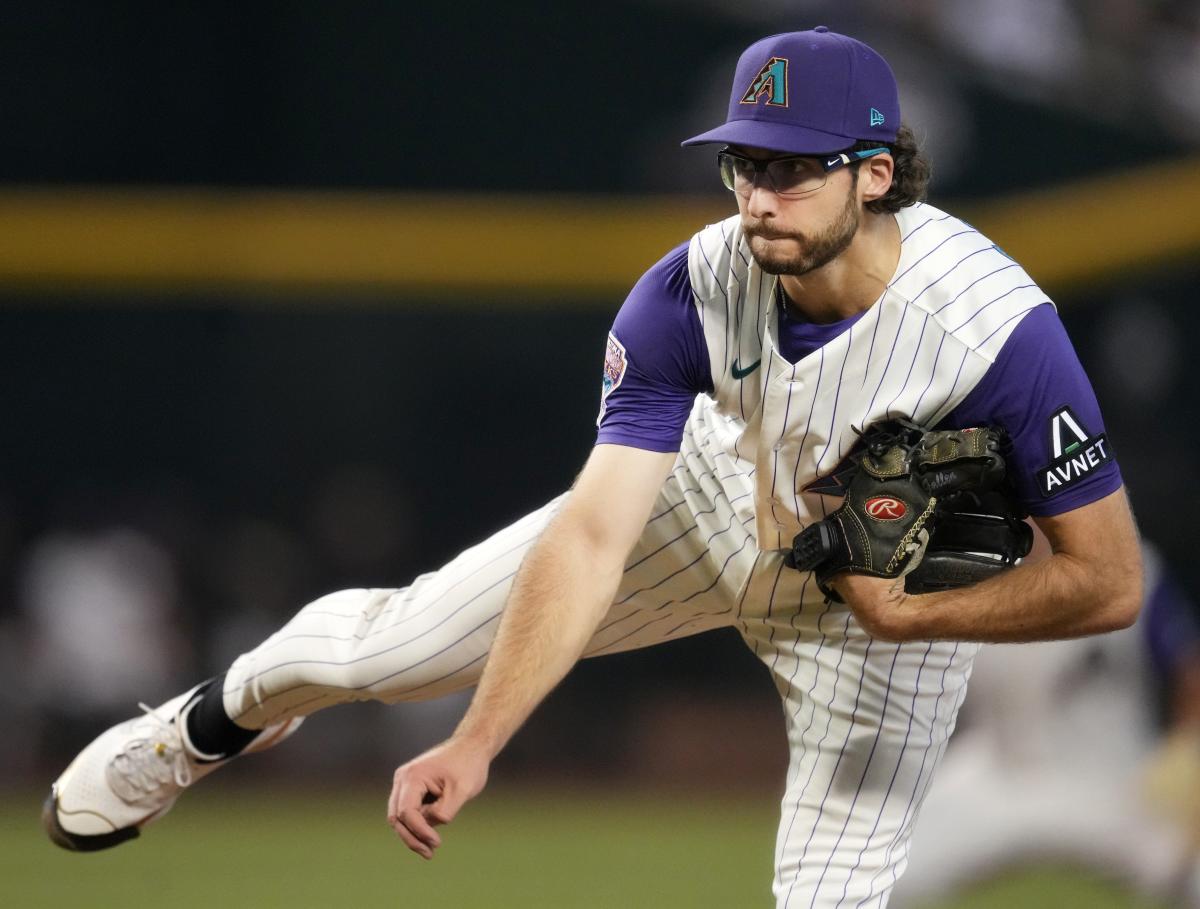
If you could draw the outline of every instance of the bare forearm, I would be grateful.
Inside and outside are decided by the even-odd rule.
[[[1055,554],[1036,565],[1022,566],[969,588],[919,596],[907,596],[902,600],[899,618],[904,639],[945,639],[990,642],[1026,642],[1085,636],[1114,630],[1128,624],[1131,615],[1128,590],[1140,587],[1140,580],[1125,579],[1111,588],[1079,562],[1064,554]]]
[[[585,538],[563,526],[562,516],[553,522],[522,563],[504,611],[493,647],[476,693],[454,737],[472,740],[493,756],[498,753],[542,699],[563,678],[578,659],[610,604],[621,576],[622,563],[608,557],[609,567],[597,567],[598,555],[588,547]]]
[[[628,556],[646,523],[652,506],[677,455],[609,444],[597,444],[560,510],[525,557],[514,581],[477,691],[454,736],[396,769],[388,805],[388,820],[410,849],[429,859],[442,840],[434,827],[452,821],[464,803],[479,794],[486,785],[490,763],[529,714],[578,659],[613,600]]]
[[[1065,515],[1039,519],[1039,525],[1047,534],[1054,550],[1043,562],[1023,565],[974,586],[933,594],[910,596],[904,593],[902,580],[890,581],[850,574],[835,577],[835,586],[869,633],[892,641],[942,639],[993,642],[1023,642],[1083,636],[1124,628],[1135,620],[1142,601],[1142,568],[1136,531],[1123,489]]]

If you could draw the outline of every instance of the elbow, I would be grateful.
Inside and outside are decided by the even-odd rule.
[[[1136,623],[1144,604],[1143,578],[1140,557],[1136,557],[1116,570],[1105,573],[1095,600],[1098,606],[1096,619],[1099,626],[1098,633],[1117,631],[1127,628]]]
[[[600,523],[565,508],[552,521],[540,541],[560,552],[569,552],[591,565],[594,569],[608,573],[615,571],[619,574],[623,569],[625,560],[633,544],[621,539]]]
[[[1139,590],[1138,595],[1111,599],[1099,618],[1099,624],[1098,633],[1104,633],[1126,629],[1135,624],[1140,614],[1142,602]]]

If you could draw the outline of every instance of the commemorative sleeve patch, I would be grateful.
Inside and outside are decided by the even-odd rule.
[[[628,363],[626,349],[619,341],[611,331],[607,338],[606,353],[602,378],[602,389],[600,410],[597,420],[597,426],[601,423],[606,411],[606,403],[609,396],[621,383],[626,371]]]
[[[1092,474],[1104,464],[1112,460],[1112,452],[1105,433],[1091,435],[1076,414],[1068,406],[1062,406],[1051,416],[1048,426],[1048,446],[1051,462],[1036,473],[1042,497],[1051,497],[1079,483]]]

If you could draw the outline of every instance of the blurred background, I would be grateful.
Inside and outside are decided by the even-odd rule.
[[[924,140],[936,172],[929,200],[968,219],[1015,256],[1054,298],[1096,387],[1142,529],[1176,570],[1180,602],[1196,601],[1193,477],[1199,473],[1195,350],[1200,343],[1200,3],[1139,0],[867,0],[853,4],[795,0],[621,0],[585,3],[330,4],[300,1],[283,4],[0,3],[0,111],[0,417],[0,777],[13,812],[32,822],[42,788],[99,729],[224,667],[312,598],[343,586],[401,586],[567,487],[593,443],[605,333],[629,286],[668,249],[732,208],[707,150],[680,150],[678,141],[722,121],[737,54],[767,33],[824,24],[872,43],[897,71],[905,118]],[[758,836],[749,864],[730,860],[720,875],[741,897],[663,890],[645,905],[767,905],[773,816],[786,757],[776,695],[757,663],[732,632],[582,665],[497,763],[500,788],[597,786],[601,791],[732,798]],[[449,731],[465,702],[457,698],[399,710],[362,705],[321,715],[289,746],[235,771],[240,786],[385,785],[394,766]],[[1150,684],[1143,707],[1159,731],[1169,720],[1170,685]],[[575,893],[517,905],[644,905]],[[13,839],[71,877],[28,828],[13,820]],[[63,905],[33,888],[12,905]],[[483,901],[429,905],[504,905],[494,892]],[[703,831],[703,812],[680,825]]]

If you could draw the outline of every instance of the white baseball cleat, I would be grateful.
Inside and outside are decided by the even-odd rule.
[[[93,851],[108,848],[138,836],[141,828],[164,815],[187,787],[230,760],[198,761],[185,743],[178,723],[180,711],[190,703],[197,689],[193,689],[154,709],[141,704],[144,714],[109,728],[82,751],[54,783],[43,806],[42,823],[51,840],[68,851]],[[293,733],[303,720],[303,716],[265,728],[242,753],[265,750]]]

